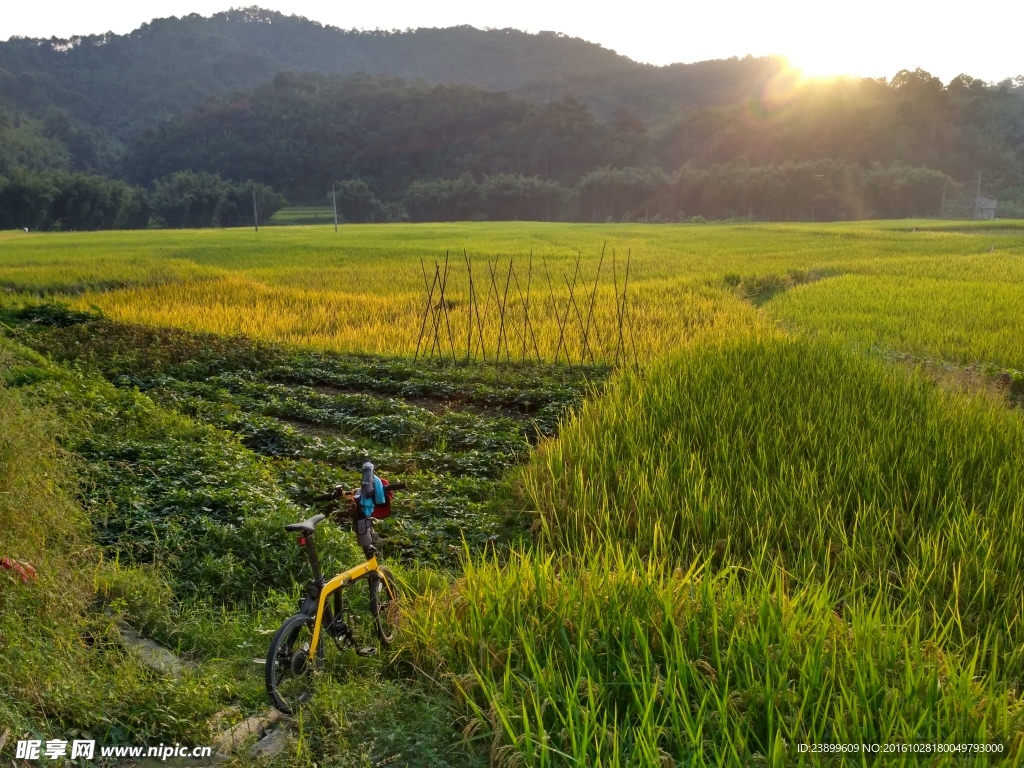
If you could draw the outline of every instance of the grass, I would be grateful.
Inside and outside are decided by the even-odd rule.
[[[72,699],[57,720],[26,709],[16,723],[48,738],[79,727],[108,742],[174,738],[194,742],[207,738],[211,715],[233,704],[236,719],[268,707],[260,676],[251,659],[264,653],[268,632],[293,611],[307,575],[303,561],[282,525],[306,516],[310,496],[340,482],[352,485],[365,458],[377,460],[384,476],[411,481],[413,489],[396,503],[396,516],[379,526],[390,564],[401,572],[431,563],[427,581],[458,565],[461,539],[472,551],[500,548],[525,537],[523,521],[498,510],[509,494],[499,475],[526,454],[531,441],[554,429],[562,412],[598,383],[608,371],[472,368],[305,352],[266,344],[126,325],[50,304],[4,310],[5,350],[15,350],[0,362],[4,394],[44,404],[62,424],[60,444],[77,462],[78,483],[64,491],[70,502],[49,512],[60,524],[79,526],[64,544],[86,550],[96,569],[61,568],[75,576],[90,623],[104,626],[103,643],[121,649],[115,622],[122,618],[198,664],[195,674],[180,684],[155,683],[130,655],[110,672],[95,656],[75,656],[84,673],[70,677],[126,675],[105,694],[110,700]],[[415,757],[417,765],[479,765],[473,752],[455,744],[446,701],[414,677],[386,673],[384,662],[357,660],[334,652],[306,731],[306,759],[331,766]],[[351,537],[334,525],[317,532],[322,561],[327,572],[360,559]],[[417,726],[378,721],[374,698],[417,721]],[[53,615],[29,620],[29,634],[52,632]],[[65,563],[82,563],[82,553],[56,550]],[[12,657],[31,662],[18,635]],[[26,451],[12,457],[12,468],[29,465]],[[139,690],[167,705],[156,713]],[[66,485],[72,480],[63,466],[53,479]],[[44,595],[56,599],[60,591],[47,582]]]
[[[895,594],[905,607],[919,612],[924,627],[953,623],[952,635],[959,643],[986,636],[1000,643],[1000,664],[1011,676],[1024,673],[1020,568],[1024,542],[1017,534],[1024,523],[1021,455],[1024,450],[1024,420],[1018,412],[984,398],[945,393],[926,380],[855,355],[830,342],[784,338],[739,341],[723,346],[694,347],[641,374],[618,375],[602,398],[589,402],[556,438],[543,443],[520,480],[551,550],[576,552],[614,544],[677,565],[712,558],[718,564],[750,565],[766,557],[800,580],[826,578],[843,588]],[[645,460],[623,464],[620,456],[641,456]]]
[[[127,321],[216,332],[284,342],[317,349],[412,355],[416,351],[425,297],[414,289],[380,294],[267,285],[255,280],[234,277],[154,287],[126,289],[113,294],[86,294],[77,306],[97,306],[113,317]],[[743,320],[747,309],[732,297],[701,287],[679,286],[664,280],[642,287],[647,293],[631,296],[632,335],[628,329],[622,347],[629,346],[628,357],[646,356],[658,349],[682,343],[693,336],[737,324]],[[518,319],[502,339],[501,353],[504,359],[541,358],[565,362],[566,349],[559,349],[559,318],[564,318],[569,296],[564,285],[553,298],[534,298],[530,322],[536,336],[519,334],[522,302],[516,296],[507,308]],[[463,358],[471,332],[474,339],[474,357],[488,356],[492,361],[499,352],[500,317],[496,300],[480,307],[485,351],[480,351],[478,329],[469,327],[468,303],[461,293],[453,301],[459,313],[450,318],[454,344],[450,344],[444,325],[440,331],[441,355]],[[599,362],[612,362],[619,340],[613,288],[606,285],[595,300],[594,339],[587,339]],[[565,339],[574,363],[584,359],[582,321],[574,318]],[[389,274],[382,272],[378,278],[385,283]],[[590,314],[584,305],[581,315]],[[433,348],[432,335],[426,341]]]
[[[334,209],[329,206],[290,206],[276,212],[267,223],[274,226],[311,225],[334,223]],[[344,223],[340,216],[339,222]]]
[[[864,349],[898,350],[918,357],[929,357],[968,364],[985,363],[1001,368],[1024,369],[1024,338],[1018,325],[1024,300],[1024,281],[1017,282],[1010,272],[999,279],[981,273],[971,280],[912,277],[847,275],[797,287],[773,299],[769,306],[771,313],[794,327],[819,330],[847,340]],[[1024,254],[1015,260],[1024,265]],[[1009,262],[1008,271],[1019,264]]]
[[[0,648],[5,662],[0,673],[0,721],[11,728],[11,739],[72,737],[96,738],[105,743],[121,743],[130,739],[190,739],[203,737],[205,718],[214,712],[216,697],[210,680],[191,674],[180,680],[159,678],[148,671],[123,645],[116,627],[117,614],[103,614],[94,603],[96,583],[108,583],[116,574],[102,562],[99,549],[92,543],[89,520],[68,488],[78,474],[72,458],[57,443],[64,429],[53,412],[31,399],[0,384],[0,554],[32,564],[39,578],[22,584],[13,571],[0,570]],[[32,362],[32,357],[0,340],[0,368]],[[153,583],[143,571],[126,570],[120,576],[135,583],[137,593]]]
[[[945,633],[924,631],[916,614],[845,592],[828,581],[794,584],[779,570],[713,570],[697,566],[673,573],[657,562],[613,550],[590,551],[583,562],[529,552],[500,566],[486,561],[468,565],[464,577],[451,587],[420,599],[406,620],[404,657],[447,685],[469,719],[465,734],[487,746],[492,764],[535,766],[677,766],[821,765],[823,755],[799,753],[799,745],[926,744],[987,743],[1020,763],[1021,711],[1013,683],[992,675],[979,675],[976,655],[990,650],[982,643],[961,653],[944,650]],[[882,755],[877,765],[985,765],[992,758],[960,755]],[[876,764],[864,753],[849,756],[850,764]]]

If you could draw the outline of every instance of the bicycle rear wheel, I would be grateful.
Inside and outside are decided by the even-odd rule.
[[[324,657],[324,642],[318,643],[315,658],[310,659],[308,652],[312,644],[314,617],[299,613],[292,616],[284,622],[275,634],[268,650],[265,669],[266,689],[274,707],[284,714],[294,714],[301,705],[309,700],[313,691],[313,673],[322,668]]]
[[[398,627],[401,606],[401,602],[398,585],[391,570],[385,566],[381,566],[376,574],[371,573],[369,577],[370,599],[370,610],[378,637],[384,646],[389,646],[394,640]]]

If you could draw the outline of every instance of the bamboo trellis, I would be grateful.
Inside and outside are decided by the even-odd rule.
[[[613,248],[611,253],[614,312],[607,312],[607,291],[599,290],[607,249],[603,248],[592,280],[584,277],[582,254],[576,254],[571,275],[560,274],[566,291],[557,290],[546,258],[542,260],[548,296],[537,298],[540,292],[534,282],[534,254],[517,264],[514,258],[485,259],[482,272],[465,250],[460,265],[447,252],[443,261],[435,261],[432,277],[421,259],[424,299],[414,359],[449,359],[454,362],[519,363],[582,365],[633,363],[637,358],[633,321],[633,303],[629,294],[632,251],[627,252],[621,289],[618,260]],[[541,348],[549,350],[546,358]]]

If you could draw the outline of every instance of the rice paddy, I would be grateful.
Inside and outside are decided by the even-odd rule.
[[[966,226],[951,232],[941,223],[858,223],[829,225],[576,225],[535,223],[347,226],[335,235],[332,227],[279,227],[257,233],[245,230],[0,235],[0,285],[13,294],[68,294],[78,308],[98,307],[117,320],[255,337],[325,350],[404,354],[415,352],[434,264],[451,258],[448,317],[457,357],[474,333],[493,357],[499,344],[498,294],[506,300],[510,322],[528,302],[531,316],[530,339],[513,324],[507,348],[553,360],[561,335],[579,357],[584,323],[565,313],[579,256],[578,304],[587,290],[596,293],[590,346],[599,358],[614,358],[619,326],[615,298],[623,290],[627,255],[631,270],[627,299],[638,357],[645,358],[710,334],[725,338],[733,327],[747,328],[761,321],[736,302],[729,286],[772,278],[781,283],[806,283],[770,302],[768,315],[799,328],[836,331],[858,344],[1018,368],[1024,324],[1019,311],[1024,272],[1024,231],[1008,224]],[[470,316],[467,256],[476,276],[479,319]],[[520,280],[505,290],[510,260]],[[487,262],[496,266],[493,292]]]
[[[467,547],[455,578],[427,567],[407,572],[414,592],[396,655],[398,666],[448,697],[469,746],[499,766],[817,765],[826,757],[801,745],[857,745],[855,764],[989,764],[997,753],[1011,766],[1024,762],[1024,534],[1024,418],[1014,402],[1024,364],[1024,227],[1018,223],[864,222],[826,225],[648,225],[478,224],[274,228],[269,230],[30,235],[0,234],[0,279],[10,303],[62,299],[81,309],[100,308],[112,321],[245,336],[307,348],[307,355],[353,351],[411,358],[419,345],[430,278],[446,256],[490,280],[489,260],[502,290],[501,265],[532,281],[532,299],[515,297],[506,310],[529,313],[532,331],[510,319],[504,362],[584,360],[584,322],[566,324],[577,262],[584,296],[594,296],[592,363],[617,362],[625,259],[630,265],[627,332],[640,365],[619,365],[602,388],[541,438],[524,463],[507,471],[510,514],[526,514],[533,536],[501,551]],[[474,349],[468,269],[452,271],[446,319],[462,351]],[[226,414],[246,397],[280,410],[276,383],[206,381]],[[478,360],[500,349],[499,316],[492,287],[483,333],[477,328]],[[953,389],[929,373],[935,365],[972,372],[980,384]],[[97,345],[90,337],[60,347],[70,360]],[[511,366],[493,371],[495,377],[537,370],[547,366]],[[322,394],[309,392],[303,407],[323,409]],[[109,365],[120,371],[132,355],[119,352]],[[913,751],[884,752],[886,745],[916,745]]]
[[[1024,335],[1020,326],[1024,305],[1024,281],[1016,282],[1012,272],[1024,263],[1023,254],[1007,261],[1003,281],[987,275],[970,280],[961,278],[945,280],[927,277],[908,277],[844,275],[812,285],[799,286],[772,300],[768,311],[794,328],[810,328],[828,332],[864,349],[896,350],[921,358],[935,358],[967,365],[980,363],[1017,370],[1024,370]]]

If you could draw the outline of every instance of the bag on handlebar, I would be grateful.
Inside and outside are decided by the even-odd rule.
[[[384,504],[375,504],[371,517],[375,519],[385,519],[391,515],[391,503],[394,492],[388,490],[389,482],[385,479],[381,477],[384,493]]]
[[[358,505],[364,517],[368,518],[383,519],[390,515],[390,504],[393,493],[387,491],[388,481],[376,475],[374,465],[368,461],[362,467],[362,480],[359,492]]]
[[[394,491],[387,491],[387,480],[381,479],[384,490],[384,504],[374,504],[373,513],[368,517],[363,514],[357,514],[353,520],[353,529],[360,547],[365,548],[370,545],[377,546],[379,542],[379,536],[374,529],[374,520],[384,519],[391,514],[391,501]]]

